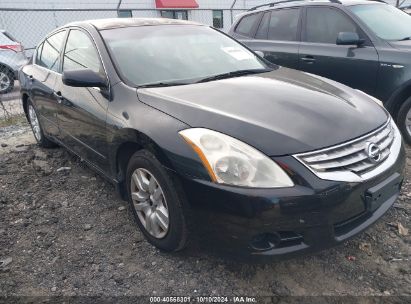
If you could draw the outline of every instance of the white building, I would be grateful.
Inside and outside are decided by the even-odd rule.
[[[214,26],[225,31],[229,29],[235,16],[255,6],[267,3],[279,1],[280,0],[0,0],[0,29],[5,29],[21,42],[29,53],[45,35],[55,28],[72,21],[114,17],[161,17],[186,19]],[[390,3],[395,3],[395,0],[389,0]],[[411,0],[406,1],[411,3]]]

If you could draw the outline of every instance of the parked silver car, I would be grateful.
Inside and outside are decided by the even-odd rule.
[[[7,32],[4,30],[0,30],[0,95],[11,91],[14,87],[14,81],[17,76],[17,72],[21,66],[25,65],[28,60],[24,52],[23,46]]]

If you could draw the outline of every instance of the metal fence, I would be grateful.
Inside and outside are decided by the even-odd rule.
[[[66,1],[56,0],[44,0],[40,1],[26,0],[0,0],[0,121],[23,113],[19,98],[19,83],[14,80],[16,71],[33,53],[34,49],[44,36],[56,28],[73,21],[106,18],[115,18],[124,13],[129,16],[136,17],[161,17],[161,11],[156,9],[154,0],[73,0]],[[220,11],[222,30],[227,31],[237,15],[254,6],[273,1],[267,0],[197,0],[200,8],[187,10],[187,19],[206,24],[213,25],[213,17],[216,10]],[[411,0],[400,0],[399,3],[411,3]],[[396,0],[389,0],[392,4],[396,5]]]

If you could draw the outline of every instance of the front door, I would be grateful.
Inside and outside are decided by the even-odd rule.
[[[376,82],[379,64],[379,58],[377,52],[368,38],[354,22],[351,18],[342,11],[336,8],[324,7],[317,6],[315,7],[307,7],[305,21],[303,28],[303,41],[300,46],[300,69],[304,71],[319,75],[342,83],[354,88],[359,89],[370,94],[374,94],[376,87]],[[337,37],[339,32],[356,32],[359,36],[365,40],[365,44],[361,46],[345,46],[336,44]]]
[[[58,77],[55,88],[55,93],[60,96],[61,102],[58,116],[61,133],[60,140],[75,152],[83,158],[87,160],[100,169],[105,172],[108,167],[106,133],[106,116],[108,105],[108,94],[105,94],[104,89],[84,87],[71,87],[63,84],[62,77]],[[106,77],[101,61],[95,46],[88,34],[79,29],[71,29],[68,34],[67,42],[64,50],[62,68],[63,73],[68,70],[89,69]]]

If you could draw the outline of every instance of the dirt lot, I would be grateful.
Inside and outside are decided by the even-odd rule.
[[[172,255],[159,252],[143,240],[142,235],[136,230],[123,201],[116,197],[113,187],[61,148],[46,150],[37,147],[27,125],[23,123],[17,126],[0,128],[0,261],[0,296],[21,295],[31,296],[46,295],[183,295],[187,296],[206,295],[251,295],[255,296],[272,295],[383,295],[385,300],[394,301],[389,295],[411,296],[411,203],[411,188],[409,176],[397,203],[376,225],[363,234],[339,247],[311,256],[267,264],[244,264],[208,255],[203,252],[191,252]],[[71,167],[66,170],[57,170],[63,167]],[[411,155],[407,165],[411,167]]]

